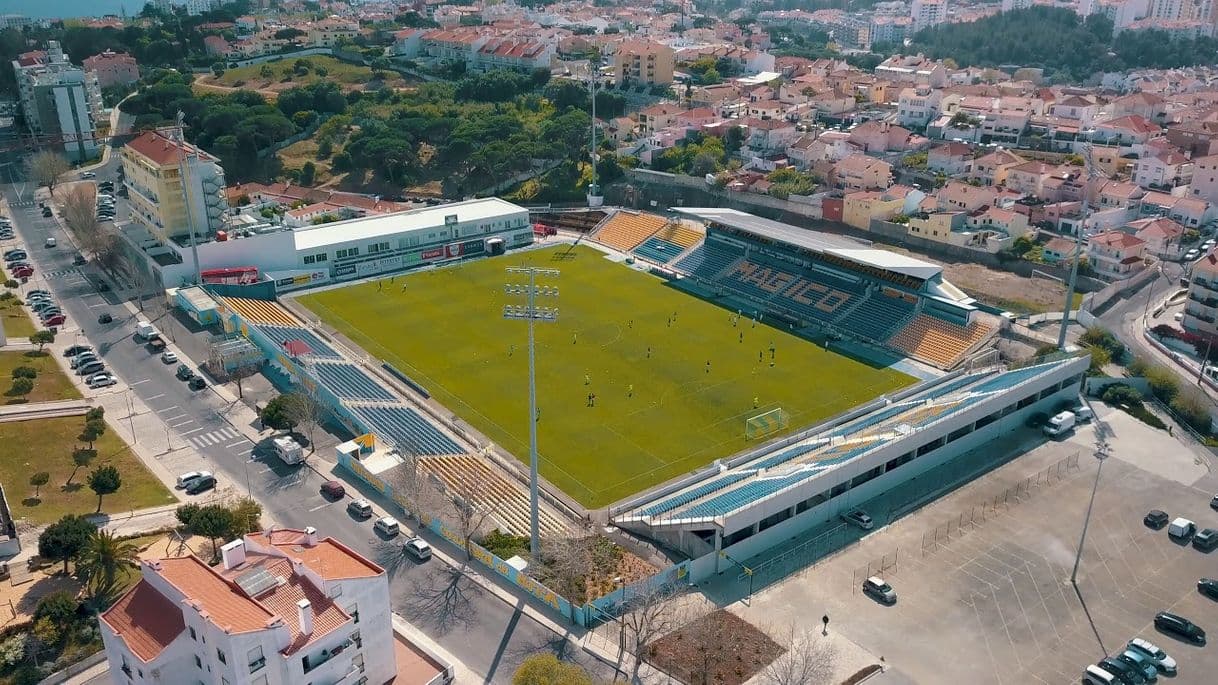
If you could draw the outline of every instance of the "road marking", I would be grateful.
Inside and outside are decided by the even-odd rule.
[[[145,401],[149,401],[165,396],[165,393],[161,393],[147,398],[146,399]]]
[[[172,405],[170,406],[162,409],[158,409],[154,410],[158,413],[165,412],[176,409],[179,409],[178,405]]]
[[[224,446],[226,449],[230,449],[248,442],[247,440],[243,439]]]
[[[204,430],[206,429],[202,427],[199,428],[194,429],[187,431],[181,432],[180,435],[184,436],[193,433]]]
[[[191,419],[186,420],[175,424],[170,424],[170,428],[176,428],[180,426],[183,426],[188,424],[195,423],[195,420]]]
[[[144,379],[137,381],[128,383],[128,385],[133,386],[139,385],[148,382],[149,382],[153,379],[147,378],[149,379]]]
[[[333,503],[327,502],[312,508],[307,511],[311,512],[315,512],[332,504]]]
[[[249,454],[253,451],[252,448],[235,453],[239,456],[243,456],[247,454]],[[256,461],[253,459],[249,460],[252,461]]]
[[[96,304],[91,304],[87,305],[88,307],[93,308],[100,308],[109,306],[107,302],[106,304],[104,301]]]

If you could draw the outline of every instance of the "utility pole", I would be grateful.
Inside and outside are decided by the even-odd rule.
[[[589,207],[599,207],[603,205],[603,198],[597,180],[596,117],[596,106],[595,102],[599,78],[599,64],[597,59],[589,59],[590,73],[589,85],[591,101],[591,123],[590,148],[591,182],[588,189],[587,200]]]
[[[1084,193],[1082,221],[1075,238],[1075,249],[1073,255],[1072,264],[1066,291],[1062,317],[1057,346],[1061,350],[1065,350],[1067,333],[1073,304],[1073,299],[1082,247],[1082,243],[1085,237],[1088,219],[1090,215],[1090,198],[1092,183],[1095,177],[1095,170],[1092,163],[1092,150],[1090,142],[1083,145],[1084,159],[1084,165],[1087,179]]]
[[[194,281],[196,285],[201,284],[201,270],[197,248],[197,238],[193,224],[187,177],[187,168],[186,143],[184,135],[184,115],[183,111],[178,111],[177,116],[176,130],[178,147],[179,169],[179,176],[182,189],[186,225],[190,233],[190,243],[195,275]]]
[[[528,285],[514,284],[505,284],[505,292],[509,295],[525,295],[526,305],[504,305],[503,318],[511,320],[526,320],[528,325],[529,422],[530,446],[530,550],[532,558],[536,560],[540,558],[538,449],[537,426],[539,419],[536,397],[535,366],[535,345],[534,322],[539,321],[550,324],[558,321],[558,312],[556,308],[536,307],[536,296],[558,297],[558,287],[536,285],[537,276],[556,277],[561,273],[556,269],[526,266],[506,268],[507,273],[528,274]]]
[[[1105,438],[1101,437],[1097,445],[1094,455],[1099,462],[1085,517],[1084,524],[1071,575],[1070,582],[1077,588],[1077,575],[1085,542],[1094,502],[1096,495],[1104,461],[1109,456],[1108,452],[1110,448]]]

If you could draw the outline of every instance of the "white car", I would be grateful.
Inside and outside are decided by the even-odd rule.
[[[171,364],[177,362],[178,358],[176,354],[169,350],[165,350],[161,355],[161,359],[163,363],[167,364]]]
[[[211,472],[205,471],[191,471],[179,475],[176,480],[176,489],[184,489],[193,481],[206,476],[212,476]]]
[[[416,560],[421,562],[430,559],[432,555],[432,550],[429,544],[425,541],[418,537],[413,537],[404,544],[404,552],[414,557]]]
[[[1197,259],[1200,255],[1200,251],[1194,248],[1189,250],[1185,255],[1184,258],[1187,261],[1193,261]]]
[[[400,531],[400,524],[394,517],[386,516],[376,520],[374,523],[374,529],[387,537],[394,537],[398,535]]]
[[[874,521],[867,513],[862,510],[853,510],[841,515],[841,519],[846,522],[856,526],[864,530],[871,530],[874,526]]]
[[[106,372],[102,372],[89,377],[86,381],[87,386],[94,389],[111,386],[117,384],[117,379],[112,375]]]
[[[1177,671],[1177,664],[1174,658],[1170,657],[1166,652],[1154,644],[1141,638],[1135,638],[1129,642],[1127,646],[1128,650],[1141,654],[1154,664],[1157,670],[1166,675],[1175,675]]]

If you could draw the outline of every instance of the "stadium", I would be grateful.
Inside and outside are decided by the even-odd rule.
[[[955,473],[975,474],[997,465],[972,449],[1077,395],[1087,360],[1066,355],[1017,368],[1002,368],[992,345],[1004,321],[945,280],[940,266],[831,234],[815,232],[724,208],[679,208],[668,217],[624,210],[535,214],[535,236],[557,236],[494,258],[473,239],[456,251],[418,240],[377,256],[382,274],[356,283],[327,286],[275,301],[221,295],[219,303],[226,329],[243,334],[272,360],[271,371],[321,397],[352,436],[372,436],[378,449],[348,449],[339,463],[407,505],[393,490],[394,472],[412,463],[462,500],[488,508],[501,529],[520,534],[528,532],[527,468],[529,420],[537,424],[544,489],[543,530],[561,535],[585,517],[621,527],[691,559],[695,576],[718,571],[725,555],[744,561],[861,506],[886,523],[938,493],[895,504],[873,499],[919,476],[949,488],[952,480],[931,474],[950,465]],[[520,280],[505,269],[529,265],[559,272],[543,281],[557,320],[536,325],[538,413],[528,417],[526,325],[502,317],[503,308],[520,303]]]

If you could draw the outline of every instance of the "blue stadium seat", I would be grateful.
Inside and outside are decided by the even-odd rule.
[[[916,313],[914,305],[904,300],[887,296],[880,293],[874,293],[865,299],[852,311],[838,322],[839,326],[869,339],[882,343],[886,341]]]
[[[773,494],[810,477],[817,473],[819,469],[808,469],[785,476],[773,478],[758,478],[742,486],[699,503],[680,513],[675,518],[693,518],[727,513],[747,505],[763,497]]]
[[[1049,370],[1052,365],[1041,364],[1012,371],[1005,372],[968,389],[973,393],[989,393],[1008,389],[1045,372]]]
[[[676,244],[657,237],[651,237],[633,250],[634,254],[658,264],[665,264],[680,255],[686,249]]]
[[[707,240],[673,265],[678,269],[689,275],[708,281],[713,281],[722,272],[741,257],[739,251],[722,246],[716,242]]]
[[[342,359],[340,355],[310,331],[296,327],[260,325],[255,327],[282,348],[288,340],[297,340],[305,343],[312,351],[315,356],[327,358]]]
[[[830,437],[845,436],[859,433],[863,431],[910,409],[917,405],[917,403],[904,402],[891,405],[886,408],[878,410],[851,425],[839,428],[830,433]]]
[[[936,388],[927,394],[928,397],[937,398],[945,396],[979,380],[983,374],[964,374],[957,378]]]
[[[379,384],[353,364],[345,363],[326,363],[317,363],[314,368],[322,384],[343,399],[392,400],[396,399],[393,394]]]
[[[371,427],[372,431],[394,442],[401,452],[425,456],[465,453],[459,445],[413,410],[402,406],[379,407],[373,406],[355,408],[356,413]]]
[[[822,447],[826,443],[810,443],[789,448],[765,458],[760,461],[750,465],[758,469],[766,469],[775,467],[802,455],[806,454]]]
[[[750,476],[752,473],[738,473],[722,477],[703,484],[691,490],[680,492],[674,496],[659,502],[639,512],[642,516],[654,516],[677,508],[715,491],[734,484]]]

